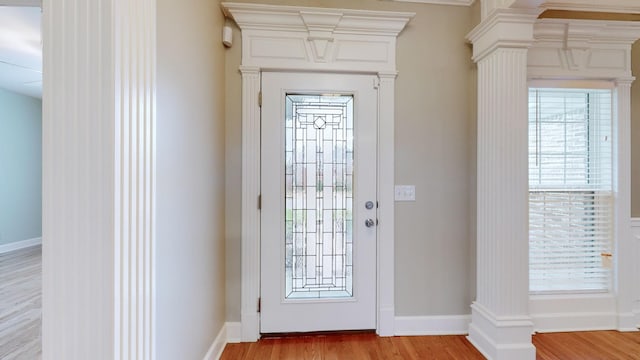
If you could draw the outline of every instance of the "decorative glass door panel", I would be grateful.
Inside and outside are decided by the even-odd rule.
[[[285,299],[353,297],[352,261],[353,162],[354,157],[353,144],[353,95],[335,95],[287,94],[285,98],[285,227],[286,244],[285,249]]]
[[[374,76],[341,74],[275,73],[262,73],[261,154],[261,254],[260,275],[261,301],[260,326],[262,333],[374,329],[376,322],[376,210],[375,206],[376,186],[377,93]]]

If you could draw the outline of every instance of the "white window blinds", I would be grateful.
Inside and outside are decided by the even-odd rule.
[[[603,257],[607,259],[612,247],[612,220],[613,204],[612,181],[612,90],[588,89],[531,88],[529,92],[529,198],[530,292],[597,291],[607,291],[610,286],[611,270],[603,263]]]

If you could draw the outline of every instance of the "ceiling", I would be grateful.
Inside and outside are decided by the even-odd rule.
[[[18,93],[38,98],[42,98],[42,52],[41,29],[41,9],[37,7],[28,7],[0,6],[0,87]]]

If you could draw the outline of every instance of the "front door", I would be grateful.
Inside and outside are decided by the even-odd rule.
[[[376,328],[376,202],[377,94],[374,75],[264,72],[262,76],[261,183],[261,333],[370,329]]]

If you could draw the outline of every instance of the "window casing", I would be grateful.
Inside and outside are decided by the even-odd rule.
[[[529,247],[530,293],[568,292],[607,292],[611,287],[611,270],[609,264],[613,238],[612,123],[613,117],[612,90],[603,89],[529,88]]]

